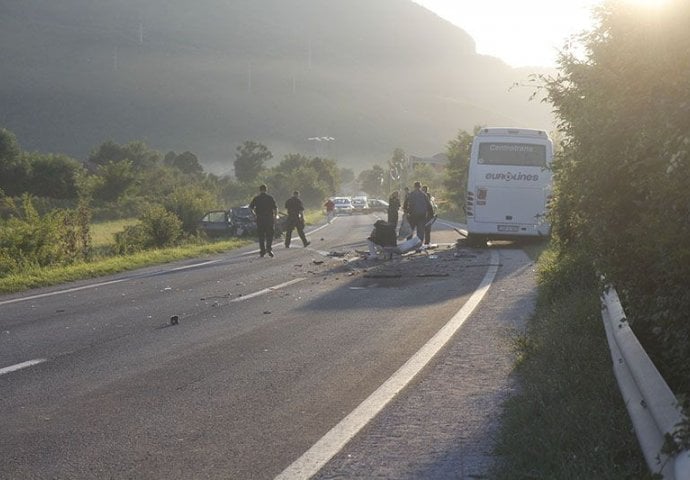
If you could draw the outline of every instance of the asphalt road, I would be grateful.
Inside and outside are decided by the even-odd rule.
[[[529,271],[529,261],[515,250],[508,271],[496,261],[506,255],[496,250],[456,250],[454,243],[460,235],[438,222],[431,238],[440,245],[437,249],[388,261],[363,260],[357,255],[376,220],[373,216],[342,217],[309,235],[313,245],[304,249],[297,240],[288,251],[278,242],[275,258],[260,258],[252,247],[225,255],[168,265],[101,279],[0,297],[0,478],[5,479],[207,479],[265,479],[285,473],[329,432],[380,388],[457,314],[494,267],[507,283]],[[339,473],[337,454],[322,471],[323,478],[368,477],[377,467],[390,468],[367,447],[366,462],[346,462],[345,473]],[[500,368],[491,369],[502,393],[510,390],[505,340],[478,337],[477,342],[500,348]],[[478,331],[490,324],[492,336],[503,337],[505,326],[501,316],[493,313],[488,321],[476,321]],[[410,396],[435,369],[426,366],[402,392]],[[521,303],[523,296],[505,304],[526,316],[531,302]],[[402,470],[385,478],[418,478],[413,470]],[[402,417],[426,415],[424,401]],[[458,466],[449,464],[435,478],[446,478]],[[448,344],[457,345],[467,329],[463,326]],[[410,457],[402,441],[396,454]],[[393,402],[376,419],[392,414]],[[171,326],[170,317],[177,316],[180,323]],[[454,389],[446,378],[443,388]]]

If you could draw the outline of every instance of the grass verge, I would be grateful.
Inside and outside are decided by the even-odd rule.
[[[614,376],[600,312],[598,288],[594,274],[584,260],[557,258],[550,249],[542,253],[538,262],[539,278],[539,299],[535,315],[529,321],[525,331],[517,335],[514,343],[518,359],[515,367],[521,390],[505,404],[495,453],[503,460],[491,477],[497,479],[653,479],[647,470]]]
[[[89,262],[83,262],[65,266],[41,268],[37,267],[28,269],[20,274],[13,274],[0,278],[0,293],[9,293],[21,291],[33,288],[48,286],[77,280],[102,276],[182,259],[199,257],[205,255],[221,253],[247,245],[252,242],[244,239],[231,239],[198,245],[190,245],[164,249],[146,251],[130,255],[105,258]]]
[[[38,267],[28,268],[18,274],[10,274],[0,278],[0,293],[13,293],[34,288],[49,286],[72,281],[102,276],[168,262],[211,254],[216,254],[248,245],[253,240],[236,238],[200,244],[193,244],[171,248],[151,250],[124,256],[109,256],[115,233],[121,231],[128,225],[136,223],[136,219],[121,220],[95,223],[91,227],[92,244],[94,252],[102,257],[89,262],[80,262],[65,266]],[[310,210],[305,213],[305,221],[309,226],[323,221],[324,213],[319,210]]]
[[[115,234],[124,230],[128,226],[136,224],[139,220],[135,218],[131,218],[129,219],[125,219],[93,223],[90,227],[90,232],[93,248],[102,248],[110,246],[114,243]]]

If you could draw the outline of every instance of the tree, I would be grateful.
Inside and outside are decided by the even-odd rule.
[[[23,154],[20,148],[15,135],[8,130],[0,127],[0,187],[9,197],[18,196],[25,192],[29,182],[31,168],[29,163]]]
[[[391,191],[401,186],[407,185],[409,181],[407,168],[408,162],[407,156],[403,149],[399,148],[395,148],[388,163],[389,170],[389,176],[391,184]]]
[[[100,184],[95,188],[94,197],[101,200],[108,201],[115,201],[121,197],[131,188],[135,181],[136,177],[131,162],[128,160],[117,162],[110,162],[100,167],[98,173],[100,180]]]
[[[272,194],[278,199],[279,205],[281,200],[289,198],[294,190],[300,190],[301,198],[306,207],[320,206],[324,198],[333,195],[339,187],[339,172],[334,161],[317,157],[311,158],[298,154],[287,154],[281,162],[268,173],[266,179]]]
[[[318,157],[314,157],[309,162],[309,166],[316,172],[318,183],[325,187],[326,193],[325,197],[335,195],[340,188],[340,173],[334,160],[328,159],[323,159]]]
[[[82,168],[79,162],[65,155],[41,154],[34,153],[28,156],[32,172],[30,184],[28,191],[36,196],[65,199],[72,199],[78,196],[77,180]]]
[[[373,196],[382,196],[383,186],[386,173],[380,165],[374,165],[371,169],[362,171],[358,176],[357,180],[362,190]]]
[[[579,255],[616,285],[624,300],[627,314],[649,353],[665,368],[664,377],[681,391],[690,392],[690,293],[686,287],[690,274],[690,163],[690,89],[690,30],[690,2],[674,0],[651,15],[644,8],[623,2],[605,2],[597,12],[597,25],[592,31],[580,36],[572,49],[568,47],[560,54],[558,76],[544,78],[548,99],[554,106],[564,138],[562,148],[554,161],[555,197],[551,211],[555,243],[562,255]]]
[[[199,175],[203,173],[203,168],[199,162],[197,156],[192,153],[188,151],[181,154],[176,156],[172,161],[171,166],[177,168],[181,171],[186,174],[195,175]]]
[[[346,185],[351,183],[355,181],[355,173],[353,169],[349,168],[343,168],[339,169],[339,174],[341,185]]]
[[[454,208],[460,209],[464,207],[467,187],[467,180],[471,146],[474,136],[463,130],[460,130],[455,138],[448,143],[446,151],[449,161],[445,174],[444,186],[447,192],[446,198]],[[475,136],[481,127],[475,125],[474,132]]]
[[[236,159],[234,162],[235,175],[239,182],[248,183],[254,182],[265,168],[265,163],[274,157],[267,147],[259,143],[252,141],[245,141],[242,145],[237,147]]]
[[[104,165],[111,162],[117,163],[127,160],[131,162],[132,168],[136,171],[142,171],[153,167],[161,161],[161,154],[158,152],[149,148],[145,143],[140,141],[130,142],[124,145],[120,145],[110,140],[102,144],[89,155],[89,161],[98,165]]]

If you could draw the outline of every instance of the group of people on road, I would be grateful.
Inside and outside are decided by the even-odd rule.
[[[399,191],[392,191],[389,200],[387,224],[397,233],[397,227],[399,219],[399,211],[402,206],[403,214],[401,229],[407,223],[410,230],[407,240],[411,239],[415,234],[426,245],[430,244],[431,225],[436,215],[436,209],[433,198],[429,192],[426,185],[422,186],[420,182],[415,181],[411,192],[407,186],[401,203]],[[275,233],[275,220],[278,214],[277,205],[274,198],[268,194],[266,185],[261,185],[259,189],[260,193],[252,199],[249,206],[256,218],[258,237],[261,257],[267,256],[274,257],[272,246]],[[304,207],[299,195],[299,191],[294,191],[292,196],[285,203],[285,208],[287,212],[287,219],[285,227],[285,248],[290,248],[292,233],[295,229],[305,248],[310,244],[304,232]],[[330,198],[325,204],[328,224],[332,221],[335,211],[335,205]]]
[[[411,192],[407,186],[404,190],[405,194],[402,204],[403,216],[401,231],[406,223],[411,231],[407,237],[408,241],[415,233],[425,246],[430,244],[431,226],[436,215],[436,208],[433,197],[430,194],[426,185],[422,186],[420,182],[416,181],[413,185],[413,189]],[[398,191],[393,191],[389,198],[388,223],[397,227],[398,219],[398,211],[401,205]]]
[[[267,253],[269,257],[274,257],[272,246],[275,233],[275,220],[278,214],[275,199],[267,193],[267,186],[262,184],[259,188],[260,193],[251,200],[249,207],[255,216],[257,225],[257,232],[260,250],[260,257],[264,257]],[[299,191],[294,191],[292,196],[285,203],[285,208],[287,212],[287,219],[285,227],[285,248],[289,248],[291,243],[292,232],[296,229],[299,236],[306,248],[310,243],[307,239],[304,232],[304,207],[299,195]]]

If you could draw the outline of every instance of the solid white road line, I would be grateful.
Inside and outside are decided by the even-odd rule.
[[[0,301],[0,305],[10,304],[42,298],[66,294],[100,287],[119,283],[134,279],[137,279],[141,277],[135,275],[124,278],[92,284],[61,290],[12,299],[3,301]],[[175,272],[198,267],[219,262],[221,260],[212,260],[174,268],[165,271],[168,272]]]
[[[53,296],[65,294],[83,290],[85,290],[118,283],[128,280],[129,279],[121,279],[115,280],[93,284],[62,290],[40,294],[24,297],[17,298],[9,300],[1,301],[0,305],[15,303]]]
[[[258,296],[263,295],[272,291],[277,290],[302,281],[306,280],[306,278],[297,278],[290,281],[277,285],[240,297],[237,297],[229,302],[232,303],[244,301]]]
[[[287,480],[308,479],[314,475],[334,456],[372,419],[418,374],[450,339],[475,309],[491,285],[498,269],[498,253],[492,250],[491,264],[479,286],[459,311],[418,351],[382,385],[298,459],[277,476],[275,480]]]
[[[14,365],[8,367],[0,368],[0,375],[2,375],[15,371],[35,365],[42,363],[47,361],[47,359],[36,359],[24,362]]]

